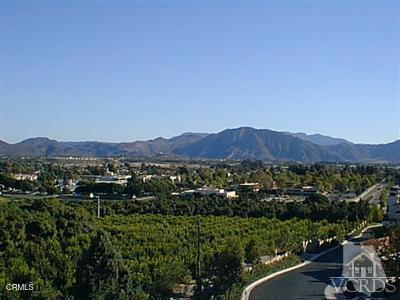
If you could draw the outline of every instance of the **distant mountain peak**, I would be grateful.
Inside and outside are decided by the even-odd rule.
[[[348,144],[352,144],[351,142],[345,139],[333,137],[328,136],[316,133],[317,134],[308,134],[301,132],[294,133],[288,132],[282,132],[284,133],[303,140],[306,141],[311,142],[315,144],[323,146],[327,146],[336,145],[344,143]]]
[[[169,139],[170,141],[183,140],[187,140],[191,139],[196,140],[201,139],[209,135],[208,133],[200,133],[190,132],[186,132],[179,135],[174,136]]]
[[[34,138],[29,138],[22,141],[19,143],[30,143],[37,142],[35,143],[42,142],[56,142],[56,140],[53,140],[47,137],[32,137]]]

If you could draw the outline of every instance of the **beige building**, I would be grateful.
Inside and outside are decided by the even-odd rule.
[[[19,180],[23,180],[36,181],[38,178],[38,172],[34,172],[36,173],[28,174],[20,174],[22,173],[15,174],[13,175],[14,179]]]

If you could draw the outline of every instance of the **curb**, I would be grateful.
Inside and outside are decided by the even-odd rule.
[[[274,273],[260,279],[250,284],[244,289],[242,293],[241,300],[248,300],[251,292],[254,288],[260,284],[278,276],[306,266],[321,256],[326,254],[348,243],[350,239],[361,237],[363,232],[371,228],[382,226],[381,224],[377,224],[379,225],[374,225],[368,226],[361,231],[359,235],[352,237],[347,240],[343,241],[340,245],[337,245],[327,250],[317,254],[306,261],[302,263],[288,268]]]

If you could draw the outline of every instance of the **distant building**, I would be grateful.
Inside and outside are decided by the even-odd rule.
[[[168,179],[174,183],[179,182],[181,182],[181,176],[179,175],[172,175],[162,174],[158,175],[154,174],[143,174],[137,177],[143,182],[146,182],[153,179]]]
[[[317,191],[317,187],[313,186],[303,186],[303,188],[302,188],[304,193],[316,193]]]
[[[224,197],[228,199],[232,199],[237,198],[236,192],[234,191],[225,191],[224,193]]]
[[[139,180],[140,179],[143,181],[141,182],[145,182],[155,178],[157,176],[153,175],[147,174],[149,175],[143,175],[139,176]]]
[[[173,183],[177,182],[181,182],[181,176],[179,175],[175,175],[177,176],[169,176],[169,178]]]
[[[284,193],[288,195],[302,195],[304,194],[303,189],[297,188],[289,188],[285,190]]]
[[[234,191],[226,191],[223,189],[214,188],[202,187],[204,188],[200,188],[193,190],[187,190],[181,193],[181,195],[190,195],[209,196],[214,195],[221,196],[228,199],[232,199],[237,197],[236,192]]]
[[[36,173],[28,174],[20,174],[22,173],[15,174],[13,175],[14,179],[19,180],[23,180],[36,181],[38,178],[38,173],[40,172],[34,172]]]
[[[127,184],[129,178],[130,180],[131,176],[132,175],[108,175],[104,176],[100,175],[83,175],[82,174],[81,179],[88,180],[92,180],[96,183],[114,183],[118,184],[123,185]]]
[[[247,192],[251,191],[254,192],[258,192],[260,189],[260,184],[257,182],[253,182],[247,183],[247,182],[239,185],[239,189],[243,192]]]

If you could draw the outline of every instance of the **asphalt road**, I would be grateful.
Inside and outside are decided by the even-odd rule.
[[[249,299],[252,300],[281,300],[302,299],[306,300],[319,299],[325,299],[324,291],[327,285],[331,284],[331,277],[340,277],[342,273],[343,259],[342,246],[324,255],[307,265],[303,267],[277,277],[263,283],[254,288],[251,293]],[[368,230],[361,238],[356,240],[365,240],[367,235]]]
[[[384,188],[385,188],[386,184],[381,183],[368,195],[370,198],[368,203],[377,205],[380,203],[380,198],[379,200],[381,193],[382,193]]]

